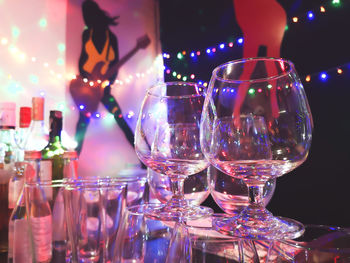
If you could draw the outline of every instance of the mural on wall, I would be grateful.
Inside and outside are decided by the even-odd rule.
[[[275,0],[268,0],[264,1],[256,0],[233,0],[235,15],[235,17],[242,31],[244,39],[243,52],[243,58],[263,56],[279,58],[281,46],[287,22],[287,14],[283,7]],[[237,102],[235,105],[234,112],[235,116],[240,114],[240,109],[248,92],[249,86],[247,85],[240,85],[237,96]],[[271,113],[273,118],[277,118],[279,114],[276,93],[276,89],[274,88],[269,90],[272,94],[270,103],[271,105]],[[249,63],[243,70],[240,78],[245,80],[250,78],[256,66],[252,63]],[[277,67],[265,67],[269,75],[275,75],[277,72]],[[274,87],[273,83],[269,83]]]
[[[115,175],[129,164],[140,164],[134,150],[134,131],[139,108],[147,88],[162,79],[162,63],[159,40],[158,26],[158,8],[155,0],[117,1],[70,0],[68,4],[67,29],[67,51],[66,55],[67,67],[73,72],[77,72],[75,77],[67,84],[67,98],[71,107],[75,108],[68,120],[70,131],[78,143],[77,151],[80,155],[79,172],[87,176],[92,175]]]
[[[38,0],[21,1],[21,9],[18,1],[2,0],[0,4],[1,23],[0,28],[0,50],[1,54],[0,75],[0,100],[17,102],[17,117],[21,106],[32,106],[32,97],[41,96],[45,97],[45,126],[49,126],[48,111],[59,110],[63,112],[63,128],[70,144],[67,148],[74,148],[76,144],[73,140],[78,141],[79,160],[79,174],[83,176],[100,176],[115,175],[130,164],[140,164],[133,147],[133,136],[139,109],[147,88],[163,78],[163,63],[159,38],[158,0],[135,0],[131,1],[121,0],[58,0],[54,1]]]

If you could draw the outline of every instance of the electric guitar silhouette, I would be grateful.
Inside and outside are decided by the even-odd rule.
[[[103,88],[104,90],[103,82],[107,80],[117,72],[137,51],[141,49],[145,49],[151,42],[147,34],[137,39],[137,43],[135,47],[131,50],[124,56],[115,64],[109,68],[105,74],[101,74],[101,68],[104,66],[105,62],[101,61],[95,65],[90,75],[89,79],[84,81],[84,77],[79,75],[74,79],[72,79],[69,85],[69,90],[72,97],[77,107],[84,112],[88,112],[92,114],[96,112],[100,101],[103,95]],[[80,107],[82,104],[84,107],[82,110]]]

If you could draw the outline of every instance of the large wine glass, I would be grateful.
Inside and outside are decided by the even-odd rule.
[[[302,84],[292,63],[283,59],[271,58],[251,58],[228,62],[218,67],[213,71],[203,109],[200,136],[202,151],[213,166],[229,175],[244,181],[248,187],[249,205],[236,217],[228,219],[217,220],[215,224],[217,229],[224,233],[244,237],[273,239],[278,238],[295,238],[303,234],[304,228],[302,224],[292,219],[276,217],[264,208],[263,201],[263,187],[268,180],[284,175],[299,166],[306,160],[310,146],[313,124],[310,110]]]
[[[167,82],[157,84],[148,90],[142,104],[135,133],[135,147],[137,155],[144,164],[156,172],[167,175],[170,179],[173,196],[165,205],[152,209],[152,205],[146,212],[147,216],[163,220],[186,220],[198,218],[212,214],[212,209],[192,204],[184,198],[184,180],[190,175],[198,173],[207,168],[209,164],[206,159],[201,150],[199,136],[199,131],[200,121],[205,95],[205,89],[195,83],[185,82]]]

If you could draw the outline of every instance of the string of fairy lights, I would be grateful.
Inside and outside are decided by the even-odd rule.
[[[203,56],[212,56],[220,52],[226,51],[230,49],[243,47],[244,39],[241,35],[233,38],[235,39],[228,42],[221,42],[213,46],[202,49],[194,50],[182,50],[173,54],[165,53],[157,57],[150,67],[143,72],[137,72],[117,79],[111,86],[116,87],[129,84],[138,79],[141,79],[159,69],[160,65],[164,63],[176,60],[181,61],[185,59],[192,59],[193,61]],[[48,72],[51,76],[57,79],[64,79],[68,81],[76,78],[77,76],[71,73],[65,74],[61,73],[63,68],[55,68],[53,65],[59,66],[64,65],[65,61],[62,57],[57,58],[56,62],[51,65],[46,61],[34,56],[30,56],[24,51],[14,45],[12,40],[18,38],[19,32],[19,28],[12,27],[12,39],[5,36],[0,37],[0,46],[7,49],[13,58],[22,63],[29,61],[31,63],[41,64]],[[304,79],[306,83],[317,79],[323,81],[327,81],[334,72],[337,75],[341,75],[350,68],[350,63],[349,63],[321,72],[307,75]],[[300,16],[295,16],[287,23],[286,30],[292,25],[296,23],[301,23],[307,21],[311,21],[328,12],[324,4],[315,10],[310,10]],[[208,83],[197,78],[196,73],[183,74],[164,66],[164,74],[171,76],[175,79],[185,81],[193,81],[206,87]],[[100,79],[96,81],[83,78],[83,82],[92,87],[103,83]],[[340,7],[342,4],[340,0],[331,0],[330,3],[332,7]],[[96,112],[92,117],[99,118],[107,118],[109,114]],[[42,17],[38,23],[40,27],[47,27],[47,20]],[[60,43],[56,46],[62,55],[65,50],[65,44]],[[30,81],[34,83],[38,83],[38,75],[30,75]],[[128,111],[125,117],[129,119],[136,115],[133,111]],[[66,110],[65,103],[62,102],[58,104],[58,110]],[[15,74],[5,74],[8,79],[15,79]],[[78,109],[82,110],[86,107],[79,104]],[[46,96],[43,90],[39,95]],[[71,110],[75,110],[77,108],[72,105]],[[111,83],[105,83],[106,86]]]
[[[163,53],[164,62],[180,62],[185,59],[194,61],[201,57],[206,56],[213,56],[220,52],[224,52],[228,51],[233,48],[242,48],[245,39],[241,36],[236,36],[233,41],[225,42],[221,42],[213,46],[209,47],[199,50],[184,50],[176,52],[173,54],[167,53]],[[315,20],[318,16],[326,14],[327,12],[325,5],[320,5],[317,9],[308,11],[300,16],[293,16],[287,25],[285,30],[289,30],[289,27],[294,24],[299,23]],[[165,68],[165,74],[175,79],[185,81],[192,80],[190,81],[195,81],[201,85],[207,86],[209,84],[202,80],[198,79],[196,74],[193,72],[186,74],[172,69],[167,66]],[[310,74],[305,77],[305,81],[309,82],[314,79],[317,79],[313,76],[318,75],[317,78],[323,81],[328,81],[328,75],[334,70],[329,70],[316,73]],[[333,0],[329,2],[331,7],[340,7],[342,4],[340,0]],[[336,68],[336,74],[341,75],[346,67],[343,65]]]

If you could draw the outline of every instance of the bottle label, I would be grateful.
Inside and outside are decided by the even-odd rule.
[[[52,179],[52,161],[50,160],[42,160],[40,163],[40,180],[43,181],[51,181]],[[46,196],[47,200],[52,200],[53,194],[52,188],[50,187],[45,187],[44,191]]]
[[[52,217],[53,216],[49,215],[48,216],[40,217],[31,217],[30,221],[31,223],[32,230],[32,234],[34,246],[35,257],[37,262],[45,262],[50,260],[52,256]]]
[[[11,179],[9,182],[9,188],[8,197],[9,205],[9,209],[14,209],[19,196],[23,186],[23,180],[19,179],[21,180],[12,181]]]
[[[31,263],[32,261],[32,256],[30,243],[28,227],[28,223],[27,219],[20,219],[14,221],[13,236],[13,262],[20,263]]]

